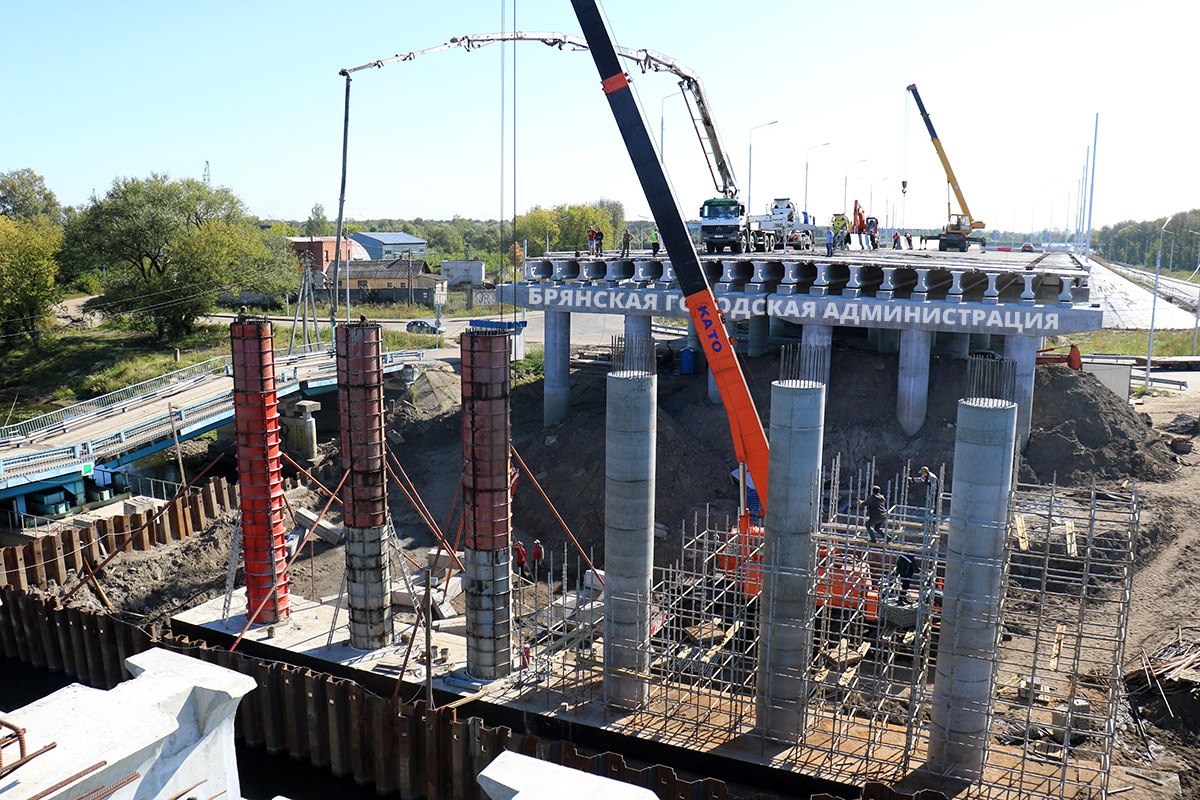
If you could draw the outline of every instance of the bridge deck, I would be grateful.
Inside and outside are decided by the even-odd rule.
[[[180,381],[149,387],[143,394],[117,394],[110,403],[88,401],[3,430],[7,438],[0,438],[0,498],[20,494],[29,484],[71,474],[88,474],[96,464],[119,465],[163,448],[172,440],[172,417],[180,440],[187,440],[232,421],[232,379],[218,363],[213,372],[196,375],[182,369]],[[336,385],[336,369],[332,353],[328,350],[279,359],[276,364],[277,394],[282,397],[298,391],[319,392]],[[385,372],[394,372],[410,362],[423,358],[423,352],[385,354]]]

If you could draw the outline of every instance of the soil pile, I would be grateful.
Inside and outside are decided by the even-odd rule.
[[[1177,461],[1164,441],[1140,414],[1102,385],[1095,376],[1060,365],[1044,365],[1037,368],[1031,435],[1024,462],[1040,482],[1050,482],[1056,474],[1058,483],[1083,486],[1093,480],[1119,480],[1130,478],[1146,481],[1160,481],[1170,479],[1178,470]]]
[[[161,622],[180,610],[205,602],[225,590],[229,552],[236,526],[237,513],[229,513],[219,518],[205,530],[182,541],[158,546],[146,551],[127,550],[118,555],[100,574],[103,598],[90,580],[72,596],[70,604],[102,611],[111,610],[140,622]],[[64,587],[51,584],[46,594],[51,597],[62,597],[80,578],[72,573]],[[244,582],[240,570],[236,578],[239,586]]]

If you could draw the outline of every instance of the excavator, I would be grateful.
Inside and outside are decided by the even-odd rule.
[[[947,202],[948,223],[937,236],[921,236],[922,244],[928,240],[937,239],[939,251],[955,251],[966,252],[971,242],[977,242],[981,247],[986,247],[986,239],[981,236],[973,236],[974,231],[985,229],[985,223],[972,217],[968,205],[943,147],[917,89],[914,83],[906,87],[912,94],[947,177],[947,184],[956,197],[961,213],[956,214],[952,212],[951,203]]]

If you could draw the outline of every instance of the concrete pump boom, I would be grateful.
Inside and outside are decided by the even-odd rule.
[[[716,189],[725,197],[735,197],[737,193],[736,179],[722,143],[700,78],[694,71],[662,53],[648,49],[631,49],[613,46],[616,55],[637,64],[642,72],[669,72],[678,78],[681,91],[689,105],[689,111]],[[391,63],[409,61],[421,56],[458,48],[471,51],[496,42],[521,41],[535,41],[561,50],[586,51],[590,48],[586,39],[572,35],[554,32],[513,32],[469,35],[452,38],[444,44],[393,56],[342,70],[338,73],[348,78],[352,73],[371,68],[380,68]]]
[[[602,87],[676,274],[677,281],[722,399],[730,426],[737,460],[746,465],[764,508],[768,492],[769,447],[767,438],[740,365],[730,341],[712,289],[702,268],[679,206],[674,196],[629,83],[629,76],[621,68],[616,49],[594,0],[571,0],[600,76]],[[702,438],[708,431],[698,430],[692,434]],[[748,517],[738,522],[744,530],[748,524]]]

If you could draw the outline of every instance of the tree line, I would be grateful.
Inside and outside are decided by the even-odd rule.
[[[62,207],[42,176],[27,167],[0,174],[0,337],[26,336],[35,339],[50,326],[52,306],[71,288],[95,295],[86,306],[108,318],[119,319],[162,340],[190,333],[198,319],[215,309],[222,292],[279,296],[296,289],[301,265],[285,239],[295,235],[333,236],[336,226],[319,203],[314,205],[308,219],[265,222],[253,216],[233,191],[189,178],[174,180],[157,172],[146,178],[117,177],[105,193],[77,206]],[[403,231],[426,240],[426,260],[435,270],[443,259],[473,259],[485,261],[488,279],[499,282],[513,279],[525,254],[542,255],[547,248],[557,251],[586,250],[588,227],[603,230],[607,247],[616,249],[627,224],[622,202],[602,198],[594,202],[534,208],[509,220],[482,220],[456,216],[449,220],[383,218],[344,221],[343,232]],[[637,246],[642,246],[652,222],[642,219],[629,225]]]
[[[158,340],[191,332],[197,319],[213,310],[222,291],[235,293],[245,289],[276,295],[295,283],[300,264],[279,229],[263,230],[238,197],[225,187],[213,187],[194,179],[173,180],[156,173],[147,178],[117,178],[103,196],[94,196],[79,207],[62,207],[41,176],[27,168],[0,174],[0,336],[26,335],[35,340],[49,325],[51,308],[69,287],[100,295],[89,301],[89,307],[109,318],[125,318],[133,328],[151,332]]]
[[[1105,257],[1128,264],[1153,267],[1158,259],[1160,232],[1169,218],[1139,221],[1126,221],[1103,227],[1094,233],[1093,244],[1095,249]],[[1191,232],[1200,230],[1200,208],[1171,215],[1167,234],[1162,237],[1162,268],[1191,272],[1200,264],[1200,234]]]

